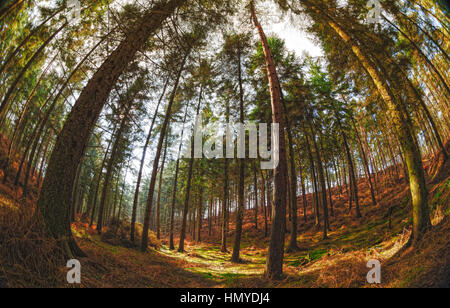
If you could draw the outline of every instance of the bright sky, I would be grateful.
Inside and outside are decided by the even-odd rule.
[[[259,20],[267,35],[274,34],[285,40],[286,47],[291,51],[294,51],[300,57],[305,51],[311,56],[315,57],[324,55],[321,49],[316,43],[315,44],[312,36],[303,30],[308,22],[305,18],[306,17],[289,14],[282,14],[277,5],[270,0],[266,0],[259,3],[257,9],[260,8]]]
[[[310,56],[316,57],[324,55],[321,48],[315,44],[310,35],[305,32],[298,27],[295,27],[285,20],[284,22],[278,23],[274,23],[267,31],[275,33],[281,38],[285,40],[286,46],[290,51],[294,51],[298,56],[302,56],[303,52],[308,52]]]

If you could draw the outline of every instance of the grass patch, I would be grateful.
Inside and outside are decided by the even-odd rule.
[[[230,285],[236,283],[241,278],[245,277],[245,275],[241,274],[229,273],[225,273],[220,275],[220,278],[223,279],[225,284]]]

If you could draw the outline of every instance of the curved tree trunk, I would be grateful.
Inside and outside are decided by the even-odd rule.
[[[22,168],[29,150],[32,144],[32,141],[36,136],[38,139],[39,135],[38,131],[42,128],[48,120],[55,107],[58,102],[59,98],[63,95],[63,91],[65,90],[69,83],[71,79],[75,74],[87,60],[90,56],[98,47],[108,36],[108,35],[102,38],[85,56],[78,64],[74,70],[70,74],[60,88],[47,112],[46,113],[43,120],[37,124],[30,140],[31,140],[25,151],[16,176],[15,185],[18,185]],[[45,108],[52,98],[53,94],[57,91],[56,87],[55,89],[42,106],[41,111]],[[7,174],[5,171],[4,184],[7,179]]]
[[[109,96],[112,89],[119,77],[133,59],[137,51],[143,47],[147,41],[148,37],[157,31],[165,20],[173,13],[175,9],[184,4],[188,0],[169,0],[157,4],[142,17],[136,26],[134,31],[130,32],[113,53],[109,56],[90,80],[86,86],[72,109],[58,138],[48,166],[47,173],[37,205],[43,216],[49,232],[54,237],[59,240],[67,255],[71,256],[80,252],[73,244],[74,240],[70,229],[69,218],[69,212],[71,201],[71,192],[73,187],[76,170],[82,158],[94,126]]]
[[[253,21],[259,33],[265,56],[267,72],[271,97],[273,122],[279,124],[279,163],[274,172],[274,205],[275,209],[273,212],[270,244],[269,247],[267,262],[266,276],[272,279],[281,279],[283,272],[284,246],[285,242],[286,197],[287,173],[287,162],[286,147],[284,135],[284,117],[281,96],[281,91],[277,73],[267,38],[258,20],[256,15],[253,1],[251,1],[250,8]]]
[[[378,71],[367,56],[349,35],[336,23],[328,17],[328,24],[341,38],[346,43],[347,43],[364,68],[372,79],[380,94],[388,108],[389,114],[395,126],[404,154],[408,169],[413,206],[413,232],[412,243],[415,245],[421,239],[423,235],[431,226],[430,212],[428,206],[428,193],[420,150],[418,147],[417,142],[411,127],[411,121],[404,107],[399,103],[395,101],[394,96]]]

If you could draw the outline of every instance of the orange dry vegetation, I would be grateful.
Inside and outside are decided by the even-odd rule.
[[[410,214],[411,210],[408,186],[404,180],[398,182],[384,175],[377,195],[378,205],[372,207],[367,182],[361,179],[359,185],[363,218],[357,219],[348,213],[347,193],[340,194],[336,188],[333,192],[335,217],[331,217],[331,231],[328,240],[322,240],[321,229],[314,226],[310,205],[307,212],[308,222],[303,221],[303,207],[299,205],[299,236],[298,241],[301,251],[285,255],[285,279],[277,282],[269,281],[263,278],[268,242],[263,233],[264,219],[262,212],[258,216],[259,231],[254,228],[254,211],[246,211],[241,252],[244,264],[233,264],[229,261],[232,254],[220,252],[220,224],[214,226],[213,236],[208,236],[208,221],[203,222],[202,243],[196,243],[188,237],[186,254],[181,254],[167,250],[167,238],[158,241],[153,233],[150,237],[150,252],[140,253],[137,243],[128,242],[129,223],[117,222],[107,228],[101,237],[95,232],[95,226],[91,227],[79,217],[72,227],[75,236],[81,248],[87,253],[88,257],[80,260],[82,264],[82,288],[95,287],[237,287],[241,288],[270,287],[369,287],[365,280],[368,270],[365,265],[370,258],[382,261],[383,280],[379,287],[427,287],[448,286],[450,279],[450,256],[449,217],[450,171],[449,164],[436,157],[426,162],[429,172],[430,204],[432,211],[433,228],[415,250],[408,250],[403,248],[410,235]],[[35,196],[26,200],[21,197],[21,191],[8,185],[0,185],[0,282],[0,286],[19,287],[68,287],[65,281],[66,261],[61,255],[55,241],[46,237],[42,223],[35,211]],[[231,248],[234,235],[234,215],[232,214],[228,244]],[[312,204],[312,195],[307,195],[308,203]]]

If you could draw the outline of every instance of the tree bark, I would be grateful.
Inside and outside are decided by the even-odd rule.
[[[240,263],[240,246],[242,234],[242,227],[244,215],[245,207],[245,199],[244,195],[245,191],[245,172],[246,162],[245,158],[239,160],[239,177],[238,200],[238,207],[236,215],[236,226],[234,246],[231,261],[235,263]],[[245,120],[244,109],[244,97],[242,77],[241,58],[241,53],[240,46],[238,46],[238,77],[239,89],[240,111],[240,123],[243,124]]]
[[[303,169],[303,164],[301,158],[299,160],[299,168],[301,180],[302,194],[302,200],[303,206],[304,218],[305,224],[307,221],[307,202],[305,185],[305,181]]]
[[[315,150],[317,163],[317,167],[319,175],[319,181],[321,188],[322,205],[323,211],[323,238],[324,240],[328,239],[327,230],[328,232],[329,227],[328,214],[327,195],[326,193],[327,191],[324,174],[322,158],[320,154],[320,153],[315,136],[313,134],[313,145]],[[312,134],[312,127],[310,127],[311,131]]]
[[[161,238],[160,214],[162,187],[163,177],[166,159],[167,154],[168,142],[168,134],[166,134],[166,139],[165,143],[166,143],[164,151],[163,158],[160,169],[160,174],[158,186],[158,194],[156,208],[156,229],[157,239],[160,240]]]
[[[274,208],[272,220],[271,236],[268,254],[267,263],[266,276],[271,279],[281,279],[283,274],[283,265],[285,237],[286,201],[287,169],[286,147],[284,135],[284,117],[281,96],[281,91],[277,73],[267,38],[258,20],[256,15],[253,1],[250,1],[250,8],[253,21],[259,33],[265,56],[268,79],[271,96],[272,112],[272,121],[279,124],[279,163],[274,173]]]
[[[363,147],[362,141],[357,128],[355,122],[353,121],[355,132],[360,148],[360,151],[363,163],[368,180],[370,191],[371,193],[372,203],[375,207],[377,205],[376,196],[375,198],[375,193],[372,181],[372,177],[369,166],[367,157]]]
[[[261,206],[263,207],[264,215],[264,237],[266,238],[268,235],[268,217],[266,199],[266,181],[262,169],[260,169],[261,185]]]
[[[158,102],[152,121],[143,150],[142,159],[141,157],[140,167],[137,180],[133,203],[131,223],[130,239],[134,244],[135,240],[135,227],[137,215],[137,209],[139,201],[139,197],[140,189],[145,161],[148,148],[151,138],[153,132],[153,128],[158,114],[160,105],[163,99],[166,92],[169,81],[169,78],[167,78],[161,95]]]
[[[153,162],[153,168],[150,183],[147,204],[144,221],[141,250],[143,252],[147,251],[148,245],[148,239],[150,224],[151,213],[153,205],[153,199],[155,190],[156,180],[159,162],[161,155],[163,145],[167,132],[172,114],[172,109],[175,99],[182,73],[183,73],[190,51],[189,49],[185,54],[176,77],[175,84],[170,97],[167,108],[166,113],[162,127],[160,131],[160,135],[156,155]]]
[[[420,150],[419,149],[412,130],[409,116],[406,114],[404,106],[394,100],[394,97],[378,71],[371,63],[369,59],[361,49],[343,29],[333,21],[329,19],[329,24],[336,32],[350,47],[370,76],[387,106],[389,111],[389,114],[395,126],[404,153],[409,175],[411,192],[413,204],[413,229],[412,244],[416,245],[423,235],[431,226],[430,212],[428,206],[428,193]]]
[[[295,154],[293,144],[294,143],[290,124],[289,117],[287,116],[288,112],[283,101],[286,122],[289,147],[290,183],[290,189],[291,227],[290,241],[286,252],[294,252],[300,250],[297,244],[298,228],[298,214],[297,185],[297,174],[295,166]]]
[[[254,217],[255,219],[254,224],[255,222],[255,229],[258,230],[258,212],[259,208],[258,201],[258,184],[256,164],[253,166],[254,178],[254,192],[255,208],[254,206],[255,215]]]
[[[157,4],[145,14],[136,25],[135,30],[130,32],[117,48],[105,61],[87,84],[71,111],[62,130],[59,135],[47,169],[47,173],[37,205],[40,210],[50,234],[58,240],[68,256],[76,256],[81,252],[75,245],[69,222],[69,212],[71,201],[71,192],[73,187],[76,170],[82,158],[94,126],[109,96],[112,89],[119,77],[133,59],[137,51],[143,47],[147,41],[148,37],[158,30],[166,19],[180,6],[188,0],[169,0]]]
[[[228,158],[224,158],[224,195],[222,207],[222,222],[221,245],[221,252],[226,253],[227,251],[227,240],[228,228],[229,214],[228,210],[229,196],[229,190],[228,167]],[[226,114],[226,120],[229,124],[230,107],[227,101]]]
[[[373,62],[370,58],[361,48],[357,41],[324,11],[322,11],[309,1],[302,1],[320,16],[336,33],[349,47],[367,72],[387,106],[388,113],[393,122],[398,135],[408,168],[413,207],[413,234],[411,243],[415,246],[422,237],[426,231],[430,229],[431,225],[430,213],[428,205],[428,193],[421,154],[415,137],[413,131],[410,117],[406,110],[406,107],[400,102],[396,101],[392,92],[387,83],[383,78]]]
[[[181,135],[180,142],[177,159],[175,172],[174,183],[172,194],[171,211],[170,216],[170,220],[169,243],[169,247],[170,251],[175,249],[174,240],[174,228],[175,210],[176,198],[178,182],[179,169],[181,153],[183,144],[182,142],[184,135],[184,125],[185,125],[188,113],[188,108],[189,106],[187,104],[185,114],[183,121],[183,129]]]
[[[122,119],[116,135],[114,143],[108,163],[107,170],[105,176],[104,181],[100,203],[96,230],[97,230],[98,234],[102,234],[104,211],[106,203],[107,194],[113,170],[114,165],[116,160],[116,155],[122,140],[122,135],[124,130],[126,126],[132,104],[131,102],[128,102],[128,105]]]
[[[189,165],[187,182],[186,193],[184,202],[182,222],[178,252],[183,253],[184,249],[186,233],[187,221],[187,217],[189,210],[189,205],[191,189],[191,184],[193,172],[194,162],[194,156],[195,152],[194,145],[194,138],[192,138],[191,145],[191,156],[189,160]],[[200,89],[199,98],[196,115],[198,116],[200,112],[202,98],[203,92],[203,83]]]
[[[338,119],[338,123],[343,141],[344,146],[347,157],[347,161],[349,166],[349,172],[351,188],[350,199],[350,203],[353,197],[355,201],[356,214],[356,218],[361,218],[362,216],[360,212],[359,200],[358,191],[358,187],[352,155],[350,149],[348,142],[347,136],[344,131],[341,123],[339,117]],[[351,206],[350,209],[351,211]]]

